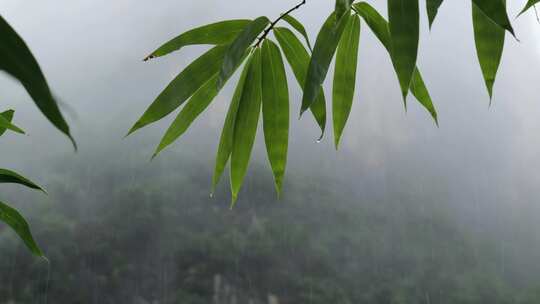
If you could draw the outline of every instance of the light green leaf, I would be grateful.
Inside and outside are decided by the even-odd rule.
[[[496,24],[489,18],[474,4],[472,6],[472,12],[475,43],[478,57],[483,76],[490,99],[492,98],[493,87],[501,59],[504,47],[505,35],[505,30]]]
[[[236,202],[237,197],[246,174],[254,142],[259,118],[261,110],[262,94],[261,83],[262,79],[261,66],[261,53],[260,48],[256,48],[253,54],[253,58],[246,79],[241,99],[239,105],[234,126],[233,145],[232,144],[230,173],[231,179],[232,205]]]
[[[280,50],[275,43],[267,39],[262,46],[262,95],[263,123],[264,135],[268,158],[270,162],[274,177],[277,193],[281,193],[284,175],[286,167],[288,146],[289,124],[289,96],[286,73]]]
[[[62,132],[69,137],[76,149],[76,144],[70,133],[69,127],[64,119],[52,94],[38,63],[25,43],[22,39],[4,19],[0,15],[0,70],[3,70],[20,81],[35,103],[40,110],[51,123]]]
[[[405,101],[410,85],[410,84],[416,65],[419,40],[419,11],[418,0],[388,0],[389,29],[392,43],[392,47],[391,58],[399,80],[402,94]]]
[[[540,2],[540,0],[528,0],[528,1],[523,9],[522,9],[518,15],[519,16],[524,13],[539,2]]]
[[[391,52],[391,39],[388,26],[388,23],[372,6],[365,2],[359,2],[354,5],[354,8],[363,19],[390,54]],[[421,76],[420,71],[416,68],[412,78],[410,90],[423,107],[431,114],[434,119],[436,124],[438,125],[438,120],[436,111],[434,107],[430,96]]]
[[[231,154],[232,148],[235,123],[239,105],[243,93],[247,75],[250,69],[253,56],[250,56],[244,67],[237,85],[231,102],[227,114],[220,138],[220,141],[216,158],[216,162],[212,182],[212,193],[213,193],[220,179]]]
[[[258,36],[266,27],[271,22],[265,17],[259,17],[248,24],[244,29],[230,45],[226,53],[219,76],[218,82],[218,86],[222,86],[226,80],[230,77],[242,59],[246,51]]]
[[[232,42],[238,35],[250,22],[250,20],[245,20],[242,19],[238,20],[228,20],[206,25],[187,31],[167,42],[154,51],[143,60],[146,60],[166,55],[172,52],[179,50],[184,47],[190,45],[199,45],[204,44],[213,45],[228,44]]]
[[[428,17],[429,23],[429,27],[431,28],[434,21],[438,12],[438,10],[441,5],[443,1],[444,0],[426,0],[426,6]]]
[[[291,67],[299,85],[303,89],[310,60],[310,55],[296,36],[287,28],[278,27],[274,29],[274,33],[288,62]],[[326,124],[326,103],[324,93],[321,85],[319,89],[319,94],[311,106],[310,109],[321,129],[321,135],[319,140],[323,137]]]
[[[335,147],[338,148],[341,137],[343,131],[350,113],[354,96],[356,79],[357,63],[360,34],[360,18],[356,15],[351,17],[343,33],[337,49],[334,78],[333,87],[333,122]]]
[[[351,14],[344,14],[342,18],[337,22],[335,13],[332,13],[328,18],[322,27],[318,35],[311,58],[304,86],[301,114],[310,107],[319,95],[321,86],[325,79],[331,62],[337,47],[338,43],[349,18]]]
[[[515,36],[514,32],[507,14],[506,9],[505,0],[472,0],[473,5],[476,5],[478,9],[484,13],[486,17],[492,20],[496,24],[508,31]]]
[[[13,116],[14,111],[13,110],[9,110],[0,114],[0,136],[4,134],[6,130],[10,130],[16,132],[16,133],[25,134],[23,130],[11,123]]]
[[[12,228],[23,241],[29,250],[35,255],[39,257],[44,257],[41,250],[35,241],[33,237],[28,224],[24,218],[20,214],[17,210],[1,202],[0,203],[0,220]]]
[[[213,48],[198,58],[183,70],[160,94],[129,131],[128,135],[145,126],[161,119],[169,114],[180,106],[202,86],[214,75],[220,70],[228,46],[221,45]]]
[[[309,49],[312,51],[312,49],[307,32],[305,28],[302,24],[302,23],[290,15],[285,15],[283,18],[284,22],[285,21],[290,25],[299,33],[303,36]]]
[[[4,169],[0,168],[0,183],[11,183],[23,185],[33,189],[39,190],[45,193],[46,193],[45,190],[33,182],[26,178],[13,171],[6,169]]]

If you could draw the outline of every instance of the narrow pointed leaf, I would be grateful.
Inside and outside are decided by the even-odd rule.
[[[505,38],[505,30],[496,24],[481,11],[477,6],[473,4],[472,9],[474,35],[477,54],[485,83],[490,99],[492,98],[493,87],[502,56]]]
[[[346,12],[350,10],[351,4],[354,1],[350,0],[336,0],[335,5],[335,13],[337,17],[337,18],[335,22],[341,18]]]
[[[216,162],[212,182],[212,193],[214,192],[229,159],[231,154],[233,142],[234,128],[240,100],[242,96],[247,75],[250,68],[253,57],[250,56],[242,72],[231,101],[226,117],[220,138],[220,141],[216,158]]]
[[[233,41],[238,35],[250,22],[250,20],[228,20],[210,24],[195,28],[180,35],[167,42],[154,51],[143,60],[146,60],[166,55],[172,52],[177,51],[186,46],[191,45],[200,45],[204,44],[209,45],[214,45],[227,44]]]
[[[262,101],[263,125],[264,135],[268,158],[270,162],[274,177],[276,189],[278,194],[281,192],[287,159],[289,128],[289,95],[286,75],[283,61],[280,50],[275,43],[269,40],[265,40],[262,47]]]
[[[261,53],[260,48],[256,48],[254,52],[252,61],[245,82],[242,97],[239,104],[234,127],[233,143],[231,154],[231,166],[230,168],[232,197],[233,205],[236,200],[246,174],[256,134],[258,122],[261,110],[262,95],[261,88],[262,75],[261,70]]]
[[[356,10],[370,28],[375,35],[390,54],[391,52],[391,39],[388,26],[388,23],[372,6],[365,2],[359,2],[354,5]],[[424,108],[431,114],[434,119],[436,124],[438,124],[438,120],[436,111],[430,96],[422,78],[419,70],[416,68],[411,82],[410,91]]]
[[[518,15],[519,16],[524,13],[539,2],[540,2],[540,0],[528,0],[528,1],[523,9],[522,9]]]
[[[486,17],[492,20],[496,24],[508,31],[515,36],[512,26],[507,14],[505,2],[504,0],[472,0],[473,6],[476,5],[478,9],[484,13]]]
[[[10,111],[3,112],[0,116],[0,136],[4,134],[6,130],[10,130],[16,132],[16,133],[25,134],[25,132],[11,122],[13,115],[14,110],[8,110]]]
[[[419,40],[419,9],[418,0],[388,0],[389,27],[392,44],[391,58],[399,80],[404,100],[409,90],[410,84],[416,65]]]
[[[265,17],[259,17],[248,24],[230,45],[227,51],[220,71],[220,75],[218,81],[218,86],[222,86],[225,81],[229,78],[242,59],[246,51],[251,45],[257,37],[266,27],[271,22]]]
[[[312,47],[306,30],[302,23],[290,15],[283,16],[283,20],[287,22],[290,25],[299,33],[303,36],[307,45],[310,50],[311,51],[312,51]]]
[[[332,13],[323,25],[318,35],[311,58],[305,81],[304,88],[301,112],[302,113],[310,107],[319,95],[321,86],[325,79],[331,62],[338,45],[340,38],[350,16],[350,14],[344,14],[342,18],[337,23],[336,14]]]
[[[214,75],[219,71],[223,62],[223,59],[227,50],[227,46],[216,46],[198,58],[188,66],[165,88],[134,125],[129,132],[128,135],[147,125],[155,122],[163,118],[179,107]]]
[[[274,33],[289,64],[290,65],[300,87],[303,88],[310,60],[310,55],[299,40],[293,33],[293,32],[286,28],[279,27],[274,29]],[[321,134],[320,138],[322,138],[324,134],[326,123],[326,103],[324,93],[321,85],[319,88],[319,94],[311,106],[310,109],[321,130]]]
[[[426,0],[426,8],[428,16],[429,26],[431,28],[434,21],[438,12],[438,10],[441,5],[443,1],[444,0]]]
[[[28,187],[34,189],[42,191],[46,193],[45,190],[33,182],[26,178],[13,171],[6,169],[4,169],[0,168],[0,184],[3,183],[11,183],[23,185]]]
[[[352,16],[345,29],[338,46],[336,57],[335,69],[333,87],[333,98],[332,102],[333,114],[334,139],[336,149],[338,148],[341,137],[343,131],[350,113],[354,96],[356,79],[357,63],[360,34],[360,20],[358,16]]]
[[[77,147],[70,133],[69,127],[61,113],[57,103],[52,94],[45,78],[38,63],[25,43],[22,39],[4,19],[0,15],[0,70],[3,70],[15,78],[19,80],[34,101],[37,106],[44,115],[52,124],[69,138],[75,147]]]
[[[43,253],[35,241],[33,237],[29,226],[25,219],[23,218],[17,210],[1,202],[0,203],[0,221],[3,222],[13,229],[17,234],[23,241],[29,250],[35,255],[39,257],[43,257]]]

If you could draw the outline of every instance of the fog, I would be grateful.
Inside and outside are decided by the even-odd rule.
[[[223,178],[215,198],[210,198],[210,183],[219,136],[236,78],[232,79],[204,114],[181,139],[151,162],[150,157],[173,115],[124,139],[128,129],[173,77],[208,47],[189,47],[165,57],[146,62],[141,59],[161,43],[190,28],[219,20],[266,15],[273,19],[297,1],[108,1],[66,1],[26,2],[2,0],[2,15],[22,35],[36,56],[69,121],[80,150],[75,153],[67,140],[43,118],[19,84],[2,74],[2,109],[16,108],[15,121],[29,136],[9,134],[1,138],[2,152],[1,166],[19,171],[46,187],[49,197],[2,185],[2,197],[25,214],[52,264],[48,266],[29,257],[12,233],[0,225],[0,286],[0,303],[215,303],[202,296],[198,301],[187,296],[194,288],[189,281],[167,279],[189,268],[191,260],[182,254],[183,239],[201,232],[208,240],[188,242],[196,251],[193,264],[203,263],[220,233],[243,233],[241,226],[256,230],[259,224],[271,232],[273,220],[282,229],[276,232],[280,241],[302,228],[311,231],[307,248],[276,252],[274,261],[222,263],[210,277],[196,277],[211,295],[222,275],[240,304],[275,300],[288,304],[309,298],[309,302],[374,303],[368,295],[378,290],[379,303],[463,303],[515,303],[540,285],[539,182],[540,118],[540,25],[531,12],[513,21],[517,39],[507,35],[505,51],[490,104],[475,53],[469,2],[445,1],[430,32],[423,11],[419,65],[438,112],[441,127],[436,127],[428,113],[410,96],[405,112],[398,83],[387,53],[365,25],[361,31],[358,80],[353,108],[339,151],[334,150],[331,122],[322,142],[316,143],[320,131],[309,115],[296,121],[302,95],[290,72],[291,128],[288,165],[282,200],[277,200],[260,130],[251,165],[236,208],[230,211],[228,181]],[[407,256],[414,251],[435,256],[433,268],[444,273],[439,277],[426,272],[424,281],[412,280],[397,287],[387,282],[409,271]],[[345,290],[339,295],[321,292],[305,299],[297,293],[303,288],[272,282],[271,268],[291,276],[295,271],[319,284]],[[313,41],[322,22],[333,8],[333,1],[311,1],[294,15],[304,22]],[[99,281],[109,273],[101,259],[118,255],[116,259],[132,261],[132,276],[113,285]],[[508,290],[500,293],[478,291],[488,283],[469,283],[466,269],[482,269]],[[432,285],[451,268],[444,257],[470,254],[475,262],[456,262],[460,287],[449,284]],[[298,263],[321,246],[333,258],[298,269]],[[379,270],[347,271],[353,261],[389,270],[389,278],[381,279]],[[80,299],[59,291],[63,281],[80,281]],[[246,238],[244,247],[228,252],[258,252],[261,239]],[[139,221],[141,214],[160,213],[164,222]],[[509,11],[514,17],[523,3],[512,2]],[[248,273],[256,282],[237,278],[231,274]],[[161,271],[158,279],[147,275],[153,266]],[[369,1],[383,12],[387,1]],[[420,259],[411,269],[426,267],[427,261]],[[90,258],[84,256],[84,248],[94,247]],[[109,233],[115,237],[108,243],[100,237]],[[142,246],[133,248],[123,236]],[[356,245],[342,245],[338,236]],[[56,258],[70,255],[72,249],[78,258]],[[325,86],[328,102],[332,87]],[[325,272],[327,266],[341,275]],[[469,287],[468,296],[457,297]],[[375,285],[368,293],[362,286]],[[86,238],[74,232],[86,230]],[[284,247],[304,246],[294,242]]]

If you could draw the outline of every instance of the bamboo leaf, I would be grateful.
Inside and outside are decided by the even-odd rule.
[[[310,107],[319,95],[321,86],[325,79],[329,68],[329,66],[336,51],[339,40],[350,16],[350,14],[344,14],[342,18],[337,23],[336,14],[332,13],[323,25],[318,35],[311,58],[304,86],[301,114]]]
[[[179,107],[213,76],[218,72],[222,65],[225,54],[227,50],[227,46],[222,45],[213,48],[198,58],[181,72],[160,94],[129,131],[128,135],[139,129],[157,121],[163,118]]]
[[[26,178],[13,171],[6,169],[4,169],[0,168],[0,184],[3,183],[10,183],[23,185],[33,189],[39,190],[45,193],[47,192],[42,188],[33,182]]]
[[[220,72],[218,82],[218,86],[221,87],[224,83],[232,74],[241,61],[246,51],[257,37],[266,27],[271,22],[265,17],[259,17],[248,24],[244,29],[230,45],[226,52]]]
[[[232,150],[234,130],[237,112],[238,112],[238,107],[243,93],[247,75],[254,57],[250,56],[242,72],[231,101],[226,117],[220,138],[220,141],[216,158],[216,162],[212,182],[212,193],[213,193],[221,177],[226,165],[229,160]]]
[[[444,0],[426,0],[426,8],[428,16],[429,26],[431,28],[434,21],[438,12],[438,10],[441,5],[443,1]]]
[[[234,205],[246,174],[255,138],[259,118],[261,110],[261,83],[262,79],[261,66],[261,53],[260,48],[256,48],[253,54],[253,58],[246,79],[239,105],[234,126],[233,142],[231,154],[231,181],[232,203]]]
[[[505,0],[472,0],[473,5],[476,5],[477,8],[485,14],[487,18],[491,19],[495,23],[515,36],[512,26],[507,14],[506,9]]]
[[[419,40],[419,11],[418,0],[388,0],[389,29],[392,43],[392,47],[391,58],[399,80],[402,94],[405,101],[410,85],[410,84],[416,65]]]
[[[70,133],[69,127],[61,113],[38,63],[23,40],[4,19],[0,15],[0,70],[3,70],[21,82],[24,87],[40,110],[51,123],[71,140],[75,148],[77,146]]]
[[[356,79],[357,63],[360,34],[360,20],[358,16],[353,16],[350,19],[343,33],[337,49],[334,78],[333,87],[333,119],[335,147],[338,148],[341,137],[343,131],[350,113],[354,96]]]
[[[413,77],[411,81],[411,85],[410,90],[413,95],[426,110],[430,113],[436,124],[438,127],[438,116],[436,110],[434,106],[431,98],[423,80],[417,67],[414,72]]]
[[[301,88],[303,88],[310,60],[310,55],[296,36],[287,28],[278,27],[274,29],[274,33],[293,72]],[[321,135],[319,140],[323,137],[326,124],[326,102],[322,85],[319,88],[319,94],[311,106],[310,109],[321,130]]]
[[[25,134],[25,132],[11,122],[13,117],[14,112],[13,110],[9,110],[0,114],[0,136],[4,134],[6,130],[10,130],[16,132],[16,133]]]
[[[505,38],[505,30],[496,24],[489,18],[474,4],[472,6],[472,12],[475,43],[478,57],[483,76],[490,99],[492,98],[493,87],[502,56]]]
[[[35,255],[39,257],[44,257],[41,250],[35,241],[33,237],[28,224],[24,218],[20,214],[17,210],[1,202],[0,203],[0,220],[12,228],[23,241],[29,250]]]
[[[144,58],[145,61],[154,58],[166,55],[172,52],[177,51],[186,46],[191,45],[199,45],[204,44],[213,45],[228,44],[232,42],[238,35],[250,22],[250,20],[241,20],[228,20],[214,23],[195,28],[184,33],[176,37],[162,45],[148,56]]]
[[[341,18],[346,12],[350,10],[351,4],[354,1],[352,0],[336,0],[335,5],[335,13],[337,17],[335,22]]]
[[[280,50],[275,43],[267,39],[262,46],[262,101],[263,125],[264,135],[268,158],[273,172],[277,193],[281,193],[287,158],[289,130],[289,95],[285,70],[283,61]]]
[[[525,6],[520,12],[518,15],[519,16],[526,12],[528,10],[539,2],[540,2],[540,0],[528,0],[528,1]]]
[[[285,15],[283,18],[284,22],[285,21],[290,25],[299,33],[303,36],[307,45],[310,50],[311,51],[312,51],[312,47],[306,30],[302,23],[290,15]]]

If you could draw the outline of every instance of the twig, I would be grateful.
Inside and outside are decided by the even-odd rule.
[[[286,16],[298,9],[302,6],[306,4],[306,0],[302,0],[302,2],[301,2],[292,8],[287,11],[283,13],[276,19],[272,22],[271,22],[269,26],[258,39],[254,47],[258,47],[262,41],[266,38],[270,31],[274,28],[276,24]]]

